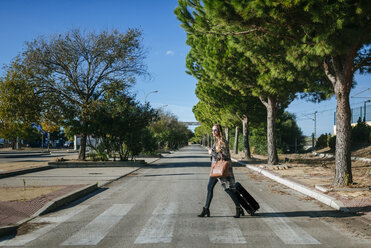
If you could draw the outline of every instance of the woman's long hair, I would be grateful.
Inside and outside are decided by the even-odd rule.
[[[216,152],[218,152],[218,153],[222,151],[222,147],[225,146],[226,146],[226,142],[223,136],[223,130],[220,124],[216,124],[213,126],[215,126],[217,130],[217,134],[219,134],[215,136],[216,138],[216,143],[215,141],[216,148]]]

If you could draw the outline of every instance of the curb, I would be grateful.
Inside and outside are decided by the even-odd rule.
[[[49,202],[31,216],[16,223],[12,225],[8,226],[0,227],[0,237],[5,236],[17,230],[19,226],[39,216],[50,212],[68,203],[72,202],[89,194],[95,191],[100,188],[105,186],[126,176],[144,167],[139,167],[136,169],[131,171],[112,180],[110,180],[98,187],[98,184],[92,184],[84,187],[66,195],[60,197],[56,199]],[[151,164],[157,161],[162,158],[159,158],[147,164]],[[50,170],[50,166],[45,166],[49,167]]]
[[[60,197],[53,200],[49,202],[31,216],[16,223],[15,224],[3,227],[0,227],[0,237],[4,236],[12,232],[16,231],[19,227],[21,225],[32,220],[33,219],[39,216],[50,212],[54,210],[59,207],[76,200],[84,196],[93,192],[98,189],[98,188],[97,184],[91,184],[66,195]]]
[[[1,154],[0,152],[0,158],[15,158],[37,156],[50,155],[50,152],[27,152],[9,153],[2,152]]]
[[[350,212],[350,211],[343,203],[339,201],[334,198],[324,194],[300,184],[295,182],[288,179],[283,178],[269,171],[262,168],[250,165],[247,164],[233,158],[232,157],[232,161],[236,162],[271,179],[282,184],[303,194],[313,198],[337,210],[339,210],[345,212]]]
[[[0,179],[10,177],[26,174],[34,172],[37,172],[51,169],[53,167],[49,166],[42,166],[40,167],[36,167],[27,169],[12,171],[8,172],[4,172],[0,173]]]
[[[117,162],[109,161],[110,162],[105,161],[93,162],[89,161],[79,162],[47,162],[49,163],[47,164],[53,168],[85,168],[106,167],[136,167],[145,166],[147,163],[143,160],[137,160],[135,161],[115,161]]]
[[[323,153],[311,152],[316,156],[317,156],[325,158],[335,158],[335,155],[331,154]],[[351,157],[351,160],[357,160],[365,162],[371,162],[371,159],[370,158],[356,157]]]

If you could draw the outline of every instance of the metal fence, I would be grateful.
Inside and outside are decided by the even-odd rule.
[[[354,108],[351,109],[351,123],[357,123],[360,118],[362,122],[363,121],[371,121],[371,105],[367,105],[367,104],[365,105],[360,107]],[[334,125],[336,125],[336,112],[334,112]]]

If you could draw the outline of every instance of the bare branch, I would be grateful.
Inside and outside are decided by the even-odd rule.
[[[329,68],[327,63],[325,59],[324,61],[324,64],[323,64],[325,72],[326,75],[333,85],[334,87],[336,83],[336,78],[329,72]]]
[[[249,30],[238,32],[221,33],[217,32],[209,31],[201,31],[197,30],[197,32],[202,33],[212,34],[226,36],[230,36],[246,34],[258,31],[263,31],[263,29],[261,28],[254,28],[256,29]]]

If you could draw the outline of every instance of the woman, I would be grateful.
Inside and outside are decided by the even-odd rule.
[[[232,164],[231,162],[228,171],[228,177],[216,178],[210,177],[209,182],[207,188],[207,196],[205,205],[202,211],[198,216],[203,218],[206,214],[208,218],[210,215],[209,209],[211,201],[213,197],[213,191],[214,187],[219,180],[226,193],[230,196],[234,203],[236,207],[236,213],[234,217],[239,219],[240,215],[244,216],[244,212],[239,203],[237,196],[235,185],[235,181],[233,171]],[[218,160],[222,159],[227,161],[231,161],[229,149],[227,143],[223,137],[222,127],[218,124],[215,124],[212,129],[212,133],[215,138],[215,143],[211,149],[209,149],[209,153],[212,157],[212,164]]]

